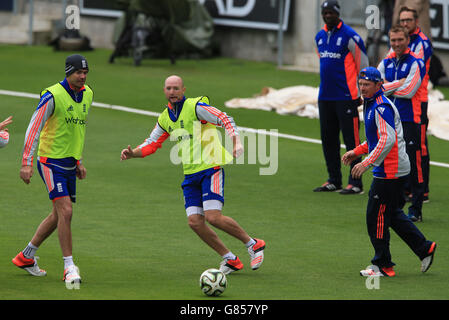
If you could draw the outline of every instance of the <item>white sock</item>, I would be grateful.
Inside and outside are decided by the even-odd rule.
[[[68,257],[63,257],[64,263],[64,269],[67,269],[69,266],[74,265],[73,258],[72,256],[66,256]]]
[[[221,257],[225,260],[235,260],[236,258],[236,256],[231,252],[229,252],[227,253]]]
[[[26,248],[22,251],[24,256],[29,259],[34,258],[36,252],[38,248],[39,247],[34,246],[31,242],[29,242]]]
[[[252,238],[251,237],[250,241],[245,244],[246,248],[248,248],[255,244],[257,242]]]

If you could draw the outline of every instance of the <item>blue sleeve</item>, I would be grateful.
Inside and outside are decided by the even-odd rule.
[[[359,47],[360,48],[362,52],[366,54],[366,48],[364,44],[364,42],[361,36],[357,34],[357,32],[350,27],[349,26],[345,26],[347,27],[346,31],[349,38],[352,38]]]
[[[51,99],[53,98],[53,96],[50,91],[46,91],[41,97],[38,105],[36,109],[37,110],[38,110],[44,105]]]
[[[393,110],[390,105],[386,104],[381,104],[377,106],[376,109],[378,113],[393,129],[397,129],[395,127],[395,115]]]
[[[427,73],[426,68],[425,62],[421,59],[416,59],[418,60],[419,68],[420,68],[421,80],[425,77],[426,73]]]

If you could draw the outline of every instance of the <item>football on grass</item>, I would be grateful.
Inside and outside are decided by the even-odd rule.
[[[200,287],[204,294],[211,296],[218,296],[224,292],[227,286],[227,280],[225,274],[221,271],[217,269],[212,268],[205,271],[201,274],[199,284],[200,282]]]

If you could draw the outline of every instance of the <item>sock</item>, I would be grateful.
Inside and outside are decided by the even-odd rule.
[[[22,251],[24,256],[29,259],[34,258],[36,252],[38,248],[39,247],[34,246],[31,242],[29,242],[26,248]]]
[[[257,242],[252,238],[251,237],[250,241],[245,244],[246,248],[248,248],[255,244]]]
[[[229,252],[227,253],[221,257],[225,260],[235,260],[236,258],[236,256],[231,252]]]
[[[68,257],[63,257],[64,263],[64,269],[67,269],[69,266],[74,265],[73,258],[72,256],[66,256]]]

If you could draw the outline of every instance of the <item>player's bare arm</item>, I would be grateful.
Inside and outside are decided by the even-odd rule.
[[[14,117],[10,116],[9,117],[4,120],[5,121],[0,122],[0,130],[1,130],[6,129],[4,130],[6,131],[8,130],[7,128],[5,129],[6,128],[5,127],[13,122],[12,119]]]
[[[33,167],[29,165],[23,165],[20,170],[20,178],[27,184],[31,183],[30,182],[30,180],[33,174]]]
[[[128,147],[122,150],[121,155],[121,161],[130,159],[138,157],[138,158],[142,157],[142,150],[139,148],[132,149],[130,145],[128,145]]]
[[[238,158],[239,157],[243,154],[244,150],[239,137],[238,135],[232,137],[233,143],[233,154],[234,158]]]
[[[366,167],[361,163],[359,163],[355,165],[351,171],[352,176],[357,179],[360,178],[361,178],[362,174],[368,170],[368,167]]]
[[[83,164],[82,163],[78,163],[76,167],[76,174],[77,178],[81,180],[86,178],[87,171]]]
[[[347,152],[342,156],[342,161],[344,165],[349,165],[358,158],[361,156],[356,155],[356,153],[352,150],[351,150]]]

